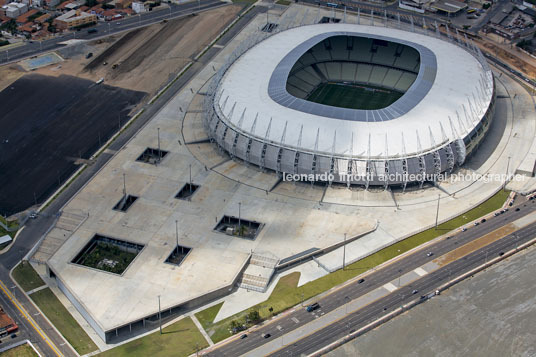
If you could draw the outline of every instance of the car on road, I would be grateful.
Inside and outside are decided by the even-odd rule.
[[[496,218],[500,213],[499,212],[495,212],[494,215]]]
[[[514,210],[516,211],[520,211],[520,208],[518,207]]]
[[[486,221],[486,220],[484,217],[481,221],[481,223],[485,223]]]
[[[462,228],[462,232],[464,232],[468,230],[466,229],[468,228],[464,227]]]
[[[31,213],[29,216],[30,219],[36,219],[38,216],[38,214],[36,213]]]
[[[417,288],[416,290],[415,288],[412,292],[412,294],[417,294],[418,292]]]
[[[500,252],[499,255],[499,256],[503,256],[504,254],[504,252]]]
[[[270,335],[272,334],[266,333],[261,336],[266,339],[272,336]]]
[[[479,222],[474,222],[474,226],[478,226],[479,224]]]
[[[360,284],[364,282],[366,280],[362,278],[358,280],[358,284]]]
[[[306,311],[309,312],[311,312],[319,308],[320,308],[320,307],[319,303],[316,302],[306,307]]]
[[[92,54],[94,53],[90,52],[86,55],[86,59],[88,59],[92,57],[94,55]]]
[[[247,338],[248,335],[246,334],[242,334],[240,337],[240,339],[244,339]]]
[[[427,255],[427,257],[429,257],[433,256],[434,253],[432,252],[428,252]]]
[[[97,29],[93,28],[89,29],[87,31],[88,34],[97,33],[98,31]]]

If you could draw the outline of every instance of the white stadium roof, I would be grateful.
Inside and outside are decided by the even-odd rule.
[[[274,35],[259,43],[245,53],[228,69],[220,83],[216,100],[218,108],[228,125],[239,132],[286,147],[326,153],[332,155],[374,158],[409,156],[430,151],[439,146],[463,138],[477,126],[489,107],[493,97],[492,76],[474,56],[460,46],[432,37],[390,28],[348,24],[320,24],[294,28]],[[311,109],[304,111],[280,104],[270,97],[269,88],[274,71],[283,69],[288,74],[295,61],[286,63],[285,57],[302,44],[316,38],[304,52],[331,33],[335,35],[347,35],[379,38],[408,45],[418,50],[421,55],[421,65],[417,79],[404,95],[395,103],[407,101],[412,106],[402,111],[385,110],[386,116],[365,115],[364,119],[338,119]],[[419,99],[418,89],[427,78],[432,80]],[[424,53],[431,53],[435,61],[425,61]],[[435,78],[427,75],[426,70],[435,70]],[[308,102],[312,106],[328,107],[320,104]],[[286,126],[285,141],[280,143]],[[351,110],[338,108],[333,110]]]

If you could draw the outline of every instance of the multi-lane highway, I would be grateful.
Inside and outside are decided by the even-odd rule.
[[[321,308],[312,313],[300,308],[249,333],[247,338],[234,340],[207,350],[209,356],[234,356],[249,353],[255,353],[255,349],[298,328],[304,329],[307,324],[320,316],[331,312],[355,299],[383,286],[399,276],[406,274],[446,253],[478,238],[522,217],[529,213],[536,211],[535,201],[527,201],[511,208],[505,213],[488,218],[486,222],[469,228],[465,232],[461,230],[418,251],[363,277],[365,281],[359,284],[356,280],[319,300]],[[288,341],[289,345],[274,353],[276,356],[309,354],[347,334],[388,313],[403,304],[431,291],[451,278],[475,267],[505,251],[533,238],[536,227],[535,223],[516,232],[492,244],[404,286],[341,320],[322,329],[298,341]],[[268,339],[262,336],[266,334],[271,334]],[[427,256],[429,251],[433,252],[433,256]],[[412,294],[413,290],[418,290],[418,294]],[[514,208],[521,208],[517,212]]]
[[[0,64],[15,61],[27,57],[36,55],[45,51],[54,50],[63,46],[59,43],[74,39],[90,40],[113,34],[130,30],[135,28],[142,27],[165,20],[185,16],[202,11],[222,6],[228,5],[220,0],[199,0],[178,5],[174,4],[169,4],[169,10],[152,11],[118,20],[107,22],[98,22],[96,26],[91,27],[98,31],[94,33],[88,33],[87,28],[80,31],[72,31],[44,41],[28,41],[24,45],[6,50],[0,47]]]

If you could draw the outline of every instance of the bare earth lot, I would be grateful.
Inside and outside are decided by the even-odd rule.
[[[197,16],[191,16],[153,25],[142,29],[133,30],[125,35],[113,45],[99,54],[80,71],[79,75],[94,78],[105,78],[105,82],[121,87],[148,92],[152,96],[165,83],[172,78],[204,48],[228,23],[234,19],[242,7],[233,5],[201,13]],[[111,67],[117,65],[115,69]]]
[[[52,193],[77,167],[75,163],[78,158],[88,159],[96,150],[99,145],[99,137],[102,144],[119,128],[119,120],[125,124],[130,111],[144,98],[145,93],[122,89],[102,84],[96,86],[93,81],[67,76],[52,77],[35,74],[29,74],[19,79],[0,93],[0,101],[2,108],[0,115],[0,153],[0,213],[6,215],[22,211]]]
[[[536,333],[533,328],[536,317],[536,287],[534,283],[534,275],[536,271],[536,247],[527,250],[455,286],[440,296],[434,298],[387,323],[328,354],[329,357],[356,356],[485,356],[489,357],[520,356],[536,356]]]

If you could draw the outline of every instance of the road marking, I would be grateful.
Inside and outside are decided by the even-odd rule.
[[[395,285],[390,282],[382,286],[384,287],[384,288],[390,292],[392,292],[398,289]]]
[[[292,317],[291,320],[295,322],[297,325],[300,321],[295,317]]]
[[[224,48],[224,46],[215,44],[216,45],[214,45],[211,47],[218,48]]]
[[[0,288],[5,294],[8,298],[13,304],[27,320],[53,351],[57,356],[64,356],[57,348],[50,339],[40,327],[35,322],[18,301],[14,299],[9,291],[0,280]]]
[[[414,269],[414,272],[420,276],[424,276],[428,274],[428,272],[421,267],[417,267],[419,268]]]
[[[276,327],[280,332],[282,329],[283,328],[279,325],[277,325]]]

